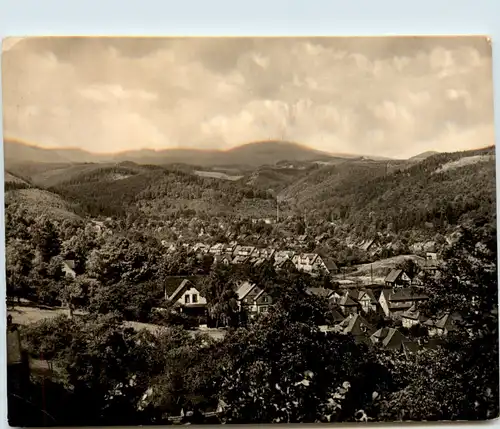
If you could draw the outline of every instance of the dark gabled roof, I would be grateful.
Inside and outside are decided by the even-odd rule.
[[[338,270],[338,268],[336,264],[333,260],[332,258],[326,257],[322,259],[326,267],[329,271],[334,271]]]
[[[381,292],[379,299],[383,296],[388,303],[389,299],[389,298],[392,292],[392,290],[390,289],[383,289]]]
[[[370,290],[377,289],[382,289],[386,286],[384,284],[376,283],[372,283],[368,284],[364,284],[363,287],[363,288],[368,289],[372,289]]]
[[[395,282],[398,278],[403,272],[403,270],[399,269],[393,269],[387,276],[385,279],[385,283],[386,282],[392,283]]]
[[[409,340],[404,340],[402,346],[403,346],[403,350],[407,351],[411,353],[417,353],[419,350],[420,349],[419,344],[413,341]]]
[[[456,329],[456,322],[462,320],[461,316],[456,313],[452,314],[448,313],[437,319],[428,319],[425,323],[426,326],[439,328],[439,329],[451,331]]]
[[[177,289],[184,280],[186,280],[186,277],[170,276],[166,278],[165,283],[165,291],[168,297],[170,297]]]
[[[331,314],[334,322],[337,323],[342,322],[345,318],[345,317],[338,309],[334,308],[331,309]]]
[[[401,348],[404,342],[407,341],[406,337],[402,334],[397,329],[384,327],[380,329],[373,334],[371,338],[373,342],[379,342],[386,348],[390,349],[394,349]]]
[[[310,294],[308,295],[313,295],[321,297],[328,298],[333,294],[333,290],[328,289],[324,288],[315,287],[311,287],[306,289],[306,293]]]
[[[351,298],[352,300],[356,302],[358,299],[360,293],[358,289],[348,289],[345,294]]]
[[[348,317],[341,322],[339,326],[343,328],[343,333],[350,333],[355,336],[360,335],[370,334],[374,331],[372,327],[360,314],[356,314]]]
[[[391,349],[396,349],[401,348],[401,347],[406,339],[402,333],[397,330],[393,328],[389,328],[390,330],[389,334],[384,338],[383,343],[384,347]]]
[[[287,258],[282,260],[274,263],[277,268],[281,268],[287,264],[291,264],[294,268],[295,266],[291,259]]]
[[[263,294],[265,294],[269,296],[271,296],[264,290],[266,289],[261,289],[260,292],[258,292],[254,299],[256,300],[260,298]]]
[[[361,290],[359,293],[358,300],[362,299],[363,296],[368,296],[372,302],[377,302],[377,300],[372,290]]]
[[[186,279],[184,279],[177,288],[172,294],[169,298],[169,301],[176,301],[181,294],[189,287],[194,285],[190,280]]]
[[[355,306],[359,305],[348,295],[346,295],[341,299],[340,304],[342,306]]]
[[[428,318],[421,313],[413,303],[412,306],[406,311],[402,314],[402,317],[408,319],[418,321],[422,323],[424,323]]]

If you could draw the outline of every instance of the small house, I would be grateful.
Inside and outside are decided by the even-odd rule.
[[[408,328],[408,329],[416,325],[422,325],[429,319],[423,315],[417,308],[414,303],[411,308],[404,312],[401,317],[403,327]]]
[[[390,350],[401,350],[404,344],[408,342],[407,338],[399,331],[393,328],[389,328],[381,328],[371,335],[370,339],[373,344],[380,344],[384,348]]]
[[[347,291],[341,299],[339,303],[339,305],[341,309],[344,314],[354,314],[358,313],[359,303],[358,304],[357,299],[358,293],[355,291]]]
[[[405,288],[395,291],[390,289],[386,289],[381,292],[379,300],[379,303],[383,310],[385,315],[393,319],[400,319],[404,313],[415,305],[428,299],[427,296],[414,290],[413,288]]]
[[[462,317],[457,313],[448,313],[437,319],[429,319],[423,324],[428,328],[429,336],[432,337],[441,337],[445,336],[450,332],[454,332],[457,328],[458,324],[462,322]]]
[[[336,274],[340,271],[339,270],[337,265],[332,258],[328,257],[327,257],[322,258],[322,260],[324,265],[323,269],[324,268],[327,274]]]
[[[244,308],[252,318],[258,314],[267,312],[273,301],[271,296],[262,288],[253,283],[247,282],[242,283],[236,291],[240,308]]]
[[[73,260],[64,260],[62,264],[62,269],[67,279],[72,279],[76,278],[75,265],[75,261]]]
[[[393,269],[387,276],[384,281],[387,287],[403,287],[411,285],[411,279],[403,270],[399,269]]]
[[[222,254],[216,254],[215,256],[214,254],[214,259],[213,264],[216,265],[221,265],[219,264],[225,265],[229,265],[232,263],[232,259],[226,255]]]
[[[184,279],[173,293],[168,297],[168,301],[172,303],[178,307],[182,313],[198,316],[206,317],[207,302],[195,285],[194,283],[187,279]]]
[[[254,251],[255,253],[256,249],[254,246],[243,246],[237,245],[239,246],[236,246],[234,251],[233,256],[250,257],[254,256]]]
[[[232,255],[233,254],[236,247],[236,244],[230,243],[224,245],[223,253],[228,255]]]
[[[295,265],[298,270],[309,274],[316,275],[322,273],[329,273],[331,269],[335,273],[337,268],[333,260],[328,259],[328,263],[330,268],[329,270],[327,266],[321,256],[315,253],[307,253],[305,254],[298,254],[293,256],[292,261]]]
[[[214,255],[219,255],[223,253],[225,247],[223,243],[218,243],[214,245],[209,249],[209,253],[213,254]]]
[[[369,290],[363,290],[359,291],[359,296],[358,294],[357,300],[360,305],[363,312],[367,313],[371,311],[375,311],[377,310],[378,302],[373,292],[374,291],[367,289]]]
[[[246,256],[236,255],[232,260],[232,264],[237,264],[241,265],[246,264],[250,262],[250,257]]]
[[[259,257],[268,260],[272,260],[276,252],[275,249],[269,248],[261,248],[263,249],[259,249],[258,254],[259,252]]]
[[[333,292],[329,297],[329,301],[333,304],[340,304],[340,302],[342,299],[344,295],[338,291],[333,291]]]
[[[359,314],[350,314],[347,318],[342,321],[337,327],[338,332],[345,334],[350,334],[354,336],[356,341],[365,342],[368,338],[374,331],[373,327]]]

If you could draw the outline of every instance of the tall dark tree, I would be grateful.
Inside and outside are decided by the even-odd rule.
[[[428,281],[427,291],[431,298],[425,309],[430,316],[439,317],[447,313],[461,315],[455,324],[457,330],[450,334],[446,346],[452,352],[458,353],[458,371],[465,376],[465,380],[474,380],[467,385],[467,406],[462,409],[458,418],[469,419],[487,419],[499,416],[499,407],[498,400],[499,394],[498,361],[499,357],[498,328],[498,286],[496,229],[488,225],[481,225],[473,229],[463,228],[460,239],[448,250],[439,277]]]
[[[45,219],[42,223],[35,228],[34,227],[33,238],[34,243],[41,255],[43,261],[47,263],[53,257],[59,255],[61,248],[61,243],[58,234],[54,225],[49,219]]]
[[[209,316],[214,322],[217,327],[220,324],[234,326],[238,325],[239,316],[239,312],[236,293],[235,292],[237,285],[237,280],[231,267],[219,265],[212,271],[209,276],[205,277],[201,283],[201,288],[200,293],[206,298],[207,302]]]
[[[28,242],[26,242],[19,240],[11,240],[6,247],[6,275],[7,297],[10,298],[16,297],[18,301],[22,298],[28,298],[30,295],[30,291],[33,285],[29,275],[32,272],[34,255],[31,247]]]

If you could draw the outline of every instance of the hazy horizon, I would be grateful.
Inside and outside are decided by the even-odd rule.
[[[258,141],[250,142],[228,148],[223,148],[219,149],[215,148],[195,148],[191,147],[179,148],[149,148],[145,147],[114,152],[96,152],[76,147],[67,146],[67,147],[60,146],[48,147],[44,147],[32,142],[20,141],[22,140],[5,138],[4,143],[6,142],[13,143],[35,148],[58,151],[59,150],[81,150],[93,155],[99,156],[114,156],[131,152],[149,151],[158,152],[172,150],[190,150],[204,152],[219,151],[224,152],[239,148],[240,147],[252,144],[258,144],[275,143],[275,141]],[[386,157],[368,153],[342,152],[335,152],[321,151],[307,146],[298,142],[287,141],[282,143],[298,144],[297,145],[317,151],[326,155],[346,155],[376,157],[398,160],[397,159],[405,160],[428,152],[445,153],[440,151],[429,150],[408,155],[404,157]],[[485,149],[492,146],[495,147],[495,143],[494,145],[486,146],[472,147],[464,150],[478,150]],[[459,152],[462,150],[457,150],[455,151],[447,151],[450,152]]]
[[[2,65],[4,139],[46,148],[79,149],[98,154],[110,154],[133,150],[196,149],[225,150],[255,141],[286,140],[323,152],[406,158],[428,151],[449,152],[494,146],[492,61],[490,44],[486,37],[439,37],[203,38],[154,38],[64,37],[4,39]]]

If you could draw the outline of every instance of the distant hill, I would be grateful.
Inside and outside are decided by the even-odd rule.
[[[364,231],[379,231],[389,227],[396,231],[404,231],[410,228],[436,228],[448,224],[461,224],[471,219],[485,218],[489,221],[493,221],[496,211],[495,172],[495,148],[486,148],[481,150],[450,153],[441,153],[427,158],[417,163],[408,165],[408,161],[374,162],[346,162],[333,166],[325,167],[298,180],[282,191],[281,197],[303,211],[324,219],[332,219],[337,222],[350,225],[353,230]]]
[[[332,158],[360,158],[356,155],[344,154],[331,154],[315,150],[293,142],[281,141],[266,141],[249,143],[227,150],[168,149],[162,150],[143,149],[113,154],[96,154],[74,148],[62,149],[47,149],[14,141],[4,140],[5,166],[27,162],[46,163],[87,163],[134,162],[138,164],[152,164],[156,165],[171,164],[185,164],[201,166],[225,166],[236,165],[249,166],[274,165],[281,161],[328,161]]]
[[[435,151],[427,151],[422,153],[421,153],[410,158],[409,157],[409,161],[420,161],[432,156],[435,155],[439,154],[439,152]]]
[[[61,197],[75,213],[81,216],[145,216],[156,218],[207,216],[218,216],[263,218],[276,215],[276,200],[280,201],[280,213],[284,216],[300,213],[307,214],[308,222],[331,222],[328,228],[341,226],[342,234],[352,233],[356,236],[365,236],[377,231],[407,232],[412,229],[436,231],[450,225],[458,225],[473,219],[484,218],[491,222],[496,213],[495,174],[495,148],[452,153],[435,153],[416,162],[409,160],[376,160],[359,157],[351,158],[334,157],[288,142],[261,142],[242,146],[225,152],[210,151],[213,157],[226,164],[204,166],[202,162],[208,159],[193,158],[184,162],[158,164],[162,159],[147,164],[129,159],[94,163],[61,162],[59,157],[52,161],[11,163],[8,172],[6,189],[18,189],[24,187],[41,187]],[[287,154],[296,160],[287,161],[279,160]],[[244,158],[246,166],[237,167]],[[277,161],[261,165],[264,160]],[[171,153],[189,153],[175,150]]]
[[[93,175],[100,180],[107,180],[104,175],[107,170],[114,180],[139,173],[159,169],[163,169],[159,166],[140,165],[132,162],[112,163],[83,163],[79,164],[73,163],[39,163],[27,162],[25,163],[14,163],[10,165],[9,172],[14,174],[18,177],[22,178],[39,187],[48,188],[59,185],[61,183],[70,182],[74,179],[78,181],[83,180]]]
[[[25,180],[7,171],[5,171],[4,176],[4,182],[5,184],[22,185],[29,186],[29,183]]]
[[[5,205],[16,204],[22,206],[31,216],[36,217],[42,215],[46,215],[52,220],[62,221],[68,219],[77,220],[81,218],[74,211],[74,206],[66,201],[60,196],[54,193],[44,190],[34,188],[24,189],[10,190],[5,193]]]
[[[323,159],[327,159],[333,156],[323,152],[317,151],[295,143],[283,141],[265,141],[263,142],[256,142],[243,145],[229,150],[223,153],[227,160],[226,163],[235,164],[268,165],[273,165],[280,161],[309,161]]]
[[[326,165],[297,180],[291,184],[281,192],[280,197],[283,200],[293,201],[303,203],[307,201],[314,202],[314,205],[326,199],[332,193],[337,194],[336,190],[343,192],[353,186],[363,186],[367,183],[392,172],[400,167],[405,165],[405,161],[393,161],[389,162],[360,159],[344,160],[332,165]]]
[[[99,162],[104,161],[103,157],[78,149],[47,149],[18,142],[14,141],[4,140],[4,151],[5,165],[8,166],[14,163],[25,162],[48,163],[66,163]]]

